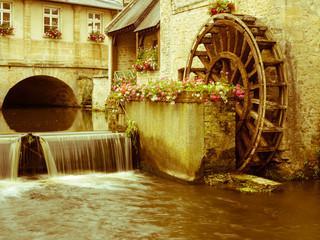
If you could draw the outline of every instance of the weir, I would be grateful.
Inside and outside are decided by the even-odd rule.
[[[49,176],[72,174],[77,174],[95,172],[114,172],[132,170],[132,164],[131,141],[124,133],[112,133],[108,131],[100,131],[96,132],[63,132],[30,134],[2,135],[0,138],[0,179],[10,178],[14,180],[19,176],[26,175],[32,175],[48,173]]]

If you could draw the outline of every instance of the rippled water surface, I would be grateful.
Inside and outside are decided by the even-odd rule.
[[[0,181],[0,239],[20,240],[41,239],[250,239],[257,240],[289,239],[296,240],[319,239],[320,233],[320,212],[319,208],[320,186],[318,182],[300,184],[296,183],[285,186],[282,191],[270,194],[246,194],[229,191],[219,190],[205,186],[198,186],[186,185],[135,172],[124,173],[84,175],[80,176],[66,176],[48,179],[44,176],[40,179],[21,179],[17,182]]]

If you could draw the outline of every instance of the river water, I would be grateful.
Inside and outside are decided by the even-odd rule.
[[[200,186],[186,185],[162,179],[138,172],[122,172],[122,173],[64,176],[47,179],[44,175],[39,179],[21,179],[17,182],[0,181],[0,239],[8,240],[55,239],[98,239],[191,239],[231,239],[274,240],[278,239],[289,240],[309,240],[320,239],[320,210],[319,206],[320,192],[320,182],[301,183],[293,183],[285,185],[281,191],[268,194],[248,194],[216,189],[206,186]]]
[[[107,130],[108,128],[106,117],[106,113],[102,112],[87,111],[79,108],[52,108],[12,108],[0,110],[0,134],[8,134],[18,132],[53,132],[59,131],[70,132]]]
[[[267,194],[246,194],[204,186],[187,185],[162,179],[139,172],[130,171],[117,173],[99,174],[67,175],[58,177],[38,176],[34,178],[20,178],[16,181],[0,180],[0,240],[80,240],[85,239],[92,240],[155,239],[198,240],[207,239],[222,240],[226,239],[235,240],[309,240],[320,239],[320,182],[298,183],[288,183],[279,191]],[[108,130],[105,114],[77,109],[47,108],[38,109],[7,109],[0,113],[0,134],[7,134],[19,132],[45,132],[58,131],[75,132]]]

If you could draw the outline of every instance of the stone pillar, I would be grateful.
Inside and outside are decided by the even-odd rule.
[[[29,61],[31,45],[31,6],[32,2],[27,0],[25,0],[24,2],[24,6],[23,15],[24,13],[23,21],[24,21],[23,26],[23,30],[24,48],[24,59],[26,64]]]
[[[108,89],[112,90],[111,89],[112,85],[113,73],[114,66],[113,65],[114,60],[113,59],[114,55],[113,57],[113,50],[114,52],[113,46],[113,42],[114,38],[111,36],[109,36],[108,39],[108,79],[110,79]],[[110,93],[111,92],[108,92],[108,96]]]
[[[103,111],[105,110],[105,103],[110,91],[110,82],[106,76],[100,76],[98,77],[93,77],[93,83],[92,102],[92,110]]]
[[[73,31],[75,32],[73,33],[74,39],[74,43],[73,41],[74,47],[74,63],[75,65],[79,65],[81,63],[80,48],[80,31],[81,27],[80,26],[80,22],[81,6],[73,6],[74,27]]]

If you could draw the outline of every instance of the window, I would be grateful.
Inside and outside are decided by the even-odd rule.
[[[57,8],[44,8],[44,33],[51,29],[58,29],[59,31],[59,9]]]
[[[102,23],[102,16],[101,14],[93,13],[89,13],[88,16],[88,33],[97,32],[101,33]]]
[[[12,4],[7,2],[1,2],[0,0],[0,25],[11,26],[12,16]]]

